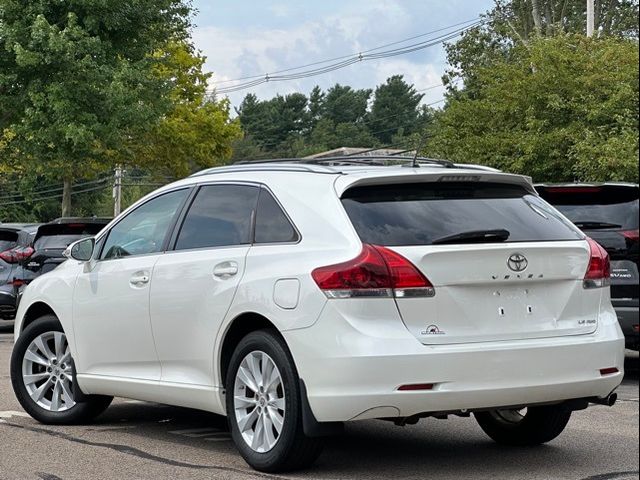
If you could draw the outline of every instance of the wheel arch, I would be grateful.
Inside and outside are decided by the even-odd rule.
[[[228,325],[222,336],[219,349],[217,374],[224,389],[228,367],[233,353],[237,345],[245,336],[254,331],[265,329],[271,330],[284,339],[273,322],[263,315],[255,312],[245,312],[235,317]]]
[[[23,315],[21,323],[19,327],[19,332],[22,333],[28,325],[29,325],[39,318],[45,315],[53,315],[60,320],[60,318],[53,308],[47,303],[43,301],[36,301],[29,306]]]

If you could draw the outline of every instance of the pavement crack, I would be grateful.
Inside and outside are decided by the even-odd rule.
[[[37,472],[36,475],[42,480],[63,480],[62,478],[56,475],[48,473],[42,472]]]
[[[634,476],[634,478],[637,478],[640,471],[636,470],[637,471],[629,471],[613,472],[595,475],[584,478],[580,480],[621,480],[629,476]]]
[[[74,436],[63,432],[51,430],[43,428],[17,424],[10,422],[3,422],[0,427],[11,427],[47,435],[80,444],[95,447],[111,449],[120,453],[131,455],[140,458],[153,461],[167,465],[178,467],[202,470],[216,470],[253,476],[259,478],[266,478],[274,480],[286,480],[285,477],[281,477],[243,469],[218,465],[201,465],[178,461],[151,454],[137,448],[125,445],[102,442],[97,442]],[[59,477],[40,477],[44,480],[55,480]]]

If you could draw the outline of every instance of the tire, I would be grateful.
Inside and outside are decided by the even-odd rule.
[[[531,407],[523,414],[516,410],[496,410],[484,412],[475,412],[475,417],[482,430],[497,443],[512,446],[530,446],[539,445],[553,440],[563,432],[571,416],[571,412],[559,404],[549,406]]]
[[[272,330],[259,330],[249,334],[240,341],[231,358],[226,378],[226,405],[229,428],[233,439],[241,455],[250,466],[261,472],[281,472],[297,470],[310,466],[320,454],[324,443],[322,439],[306,437],[303,430],[299,379],[293,360],[283,339]],[[256,368],[257,375],[251,374],[251,365]],[[241,429],[241,424],[245,424],[244,433]],[[247,386],[253,382],[254,389]]]
[[[54,315],[45,315],[26,327],[17,340],[12,352],[10,370],[13,390],[22,407],[32,417],[43,424],[78,424],[88,422],[104,411],[112,401],[113,397],[98,395],[85,395],[82,402],[76,402],[73,392],[72,360],[62,326]]]

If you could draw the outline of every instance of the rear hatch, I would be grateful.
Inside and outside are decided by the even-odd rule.
[[[638,267],[639,257],[639,185],[628,184],[578,185],[545,185],[536,187],[540,195],[553,205],[589,236],[602,245],[611,257],[611,296],[615,299],[639,299],[639,271]]]
[[[11,229],[4,229],[0,226],[0,255],[16,247],[18,239],[18,232]],[[0,256],[0,285],[4,285],[10,278],[13,267],[12,263],[8,262]]]
[[[595,330],[601,295],[599,291],[583,289],[583,280],[589,263],[590,251],[582,233],[532,191],[521,185],[478,181],[415,183],[354,187],[343,193],[342,202],[363,243],[386,246],[410,260],[434,286],[435,296],[396,298],[398,309],[407,328],[424,344],[446,344],[550,337],[591,333]]]
[[[67,259],[63,255],[66,248],[72,243],[83,238],[96,235],[105,225],[108,222],[53,223],[43,225],[39,227],[34,239],[33,244],[34,253],[25,263],[25,268],[30,271],[38,275],[46,273],[52,270]]]

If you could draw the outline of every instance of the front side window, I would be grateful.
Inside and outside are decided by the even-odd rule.
[[[200,188],[184,220],[177,239],[175,249],[180,250],[251,244],[251,231],[253,214],[255,210],[259,191],[259,187],[244,185],[208,185]]]
[[[134,255],[140,255],[161,252],[167,235],[175,216],[186,197],[188,193],[188,189],[182,189],[159,196],[145,203],[130,213],[110,230],[101,253],[101,259],[119,258]]]

